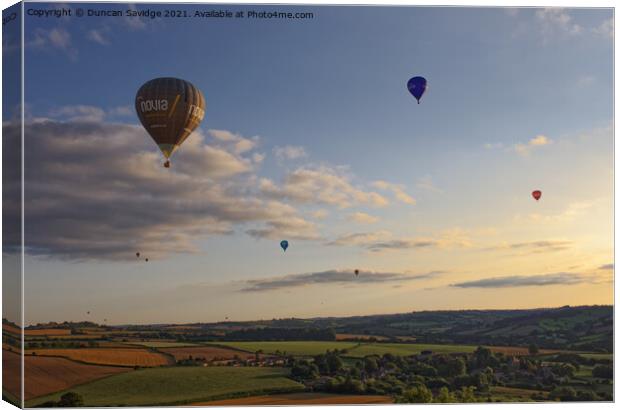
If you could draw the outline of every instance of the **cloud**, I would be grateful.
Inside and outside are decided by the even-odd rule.
[[[518,275],[502,277],[496,277],[452,284],[453,287],[468,288],[501,288],[514,287],[537,286],[566,285],[574,285],[584,283],[593,283],[594,280],[592,276],[579,273],[558,272],[560,273],[525,276]]]
[[[319,209],[310,213],[311,217],[315,219],[322,220],[326,219],[329,215],[329,213],[327,210],[323,209]]]
[[[133,30],[141,30],[145,28],[146,28],[146,23],[143,21],[144,19],[137,17],[133,17],[125,16],[122,20],[126,25],[128,27]],[[138,11],[138,10],[135,4],[129,4],[128,7],[131,11]]]
[[[387,231],[377,231],[375,232],[367,232],[347,234],[343,235],[332,241],[327,243],[328,246],[350,246],[354,245],[361,246],[368,246],[376,242],[380,241],[385,240],[391,237],[391,233]]]
[[[100,122],[104,120],[106,114],[104,110],[98,107],[83,105],[76,105],[72,106],[65,106],[52,109],[49,114],[52,117],[65,119],[69,121],[82,122]]]
[[[133,106],[129,105],[124,105],[126,106],[120,106],[112,108],[113,109],[108,110],[107,115],[114,116],[134,116],[135,114],[135,109]]]
[[[300,217],[291,215],[278,220],[272,220],[267,222],[264,227],[260,228],[250,229],[245,232],[250,235],[257,238],[276,239],[289,238],[287,239],[310,240],[315,240],[320,239],[316,224],[315,224]]]
[[[552,140],[543,135],[539,135],[529,140],[526,144],[520,143],[514,145],[513,148],[518,154],[525,156],[529,155],[531,151],[540,147],[548,145],[552,143]]]
[[[241,154],[253,150],[258,145],[259,137],[253,137],[249,139],[244,137],[239,134],[234,133],[230,131],[224,130],[211,129],[207,131],[213,138],[223,145],[230,147],[232,147],[232,151],[233,151],[237,154]]]
[[[379,252],[385,250],[396,250],[422,248],[435,247],[439,245],[438,241],[430,239],[395,239],[390,241],[377,242],[367,245],[367,249],[373,252]]]
[[[278,187],[271,179],[261,178],[259,182],[259,188],[263,195],[267,197],[281,200],[286,199],[301,204],[323,204],[332,205],[343,209],[358,205],[367,205],[375,207],[387,206],[389,201],[379,194],[353,185],[347,176],[341,174],[336,169],[325,166],[315,168],[301,167],[287,174],[282,185]]]
[[[561,213],[553,215],[545,215],[537,213],[533,213],[526,216],[525,219],[539,223],[556,223],[569,222],[582,215],[587,215],[586,211],[596,205],[597,201],[590,200],[584,201],[570,203]],[[515,217],[516,222],[524,219],[520,214]]]
[[[416,185],[418,188],[437,193],[443,193],[443,190],[442,190],[438,188],[434,185],[431,175],[427,175],[418,179]]]
[[[380,181],[375,181],[372,185],[376,188],[383,190],[387,190],[391,191],[396,199],[401,202],[407,204],[411,205],[415,205],[416,202],[414,198],[408,195],[404,190],[404,186],[402,185],[390,183],[385,181],[379,180]]]
[[[544,253],[562,251],[567,250],[572,248],[574,244],[572,241],[564,240],[540,240],[542,241],[521,242],[517,243],[505,244],[485,249],[488,250],[521,250],[527,253]]]
[[[303,219],[293,207],[277,200],[266,200],[253,189],[256,179],[250,152],[240,153],[237,144],[245,138],[237,135],[233,144],[209,145],[200,129],[196,130],[175,155],[171,169],[162,168],[162,156],[142,127],[132,125],[77,121],[34,120],[24,125],[30,142],[25,149],[25,174],[28,201],[24,205],[28,220],[24,229],[28,254],[71,260],[129,260],[136,250],[154,259],[173,253],[197,251],[196,242],[205,236],[231,234],[238,226],[252,232],[253,236],[268,237],[282,231],[295,238],[316,238],[316,227]],[[19,144],[20,123],[5,123],[3,129],[7,144]],[[7,191],[19,189],[19,174],[11,175],[8,169],[7,175],[14,184],[7,184]],[[62,110],[64,114],[79,116],[100,111],[80,109]],[[10,220],[20,221],[17,213]]]
[[[71,35],[67,30],[61,27],[58,27],[47,30],[38,27],[33,33],[33,37],[24,42],[26,47],[47,51],[55,49],[64,52],[69,58],[73,60],[77,59],[78,51],[73,47]]]
[[[592,31],[594,34],[613,39],[614,35],[614,23],[613,18],[611,18],[604,21],[598,26],[592,29]]]
[[[380,231],[356,233],[343,235],[332,241],[327,243],[328,246],[361,246],[372,252],[379,252],[389,250],[418,249],[425,248],[439,248],[462,247],[468,247],[472,246],[471,242],[465,232],[460,229],[456,228],[455,229],[447,230],[433,238],[394,238],[391,232],[383,230]]]
[[[602,265],[597,268],[600,270],[614,270],[614,265],[615,264],[612,263],[608,264]]]
[[[299,146],[295,146],[288,145],[284,146],[276,146],[273,150],[274,154],[278,160],[282,161],[285,160],[293,160],[307,157],[307,153],[304,148],[305,147]]]
[[[388,273],[359,270],[359,275],[355,275],[352,269],[346,270],[330,270],[326,271],[291,275],[266,279],[250,280],[246,282],[247,286],[241,290],[247,292],[258,292],[321,284],[372,284],[395,283],[428,279],[433,278],[441,274],[441,271],[434,271],[417,275],[412,275],[401,273]]]
[[[545,8],[537,10],[535,14],[538,22],[540,23],[540,31],[542,35],[544,43],[547,43],[557,36],[574,36],[583,32],[583,28],[578,24],[574,22],[572,17],[566,9],[557,7],[552,8]]]
[[[379,218],[363,212],[357,212],[349,214],[348,219],[355,222],[363,224],[371,224],[375,223],[379,221]]]
[[[110,44],[110,42],[105,36],[102,31],[103,30],[90,29],[87,34],[87,38],[94,42],[104,46],[106,46]]]
[[[116,107],[106,110],[98,107],[86,105],[70,105],[66,106],[56,107],[50,110],[48,114],[51,118],[65,121],[78,122],[102,122],[106,119],[112,117],[120,117],[135,116],[135,111],[134,107],[129,105]]]

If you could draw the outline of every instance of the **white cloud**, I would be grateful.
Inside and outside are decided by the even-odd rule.
[[[531,151],[540,147],[552,144],[553,141],[547,137],[543,135],[539,135],[529,140],[527,143],[518,143],[513,146],[513,150],[519,154],[525,156],[530,155]]]
[[[327,210],[323,209],[319,209],[310,213],[311,217],[318,220],[322,220],[326,219],[329,215],[329,213]]]
[[[101,30],[100,30],[93,29],[89,30],[87,34],[87,38],[101,45],[106,46],[110,44],[110,42],[105,36]]]
[[[368,205],[376,207],[382,207],[389,204],[388,200],[376,192],[365,190],[352,184],[348,177],[340,173],[336,169],[325,166],[310,168],[303,167],[287,174],[282,186],[277,186],[271,179],[261,178],[259,182],[259,188],[266,197],[281,199],[287,199],[294,202],[304,204],[324,204],[331,205],[341,208],[347,208],[358,205]]]
[[[75,105],[73,106],[68,106],[58,107],[50,111],[49,116],[56,118],[61,118],[65,120],[71,121],[100,122],[104,119],[106,114],[104,110],[98,107],[83,105]]]
[[[25,41],[25,46],[31,48],[46,51],[57,49],[63,52],[72,60],[77,59],[78,51],[72,45],[71,34],[65,29],[61,27],[53,28],[49,30],[38,28],[33,32],[33,37]]]
[[[554,7],[552,8],[545,8],[537,10],[535,15],[540,24],[540,30],[543,37],[543,42],[546,43],[553,39],[556,36],[573,36],[582,33],[583,29],[580,25],[574,22],[572,17],[565,8]]]
[[[414,198],[407,194],[404,190],[404,186],[402,185],[390,183],[382,180],[378,180],[380,181],[375,181],[372,185],[378,189],[387,190],[391,191],[396,199],[400,202],[411,205],[415,205],[416,201]]]
[[[309,239],[320,237],[315,225],[301,217],[295,208],[276,200],[265,200],[253,189],[255,176],[250,152],[241,154],[235,149],[236,144],[210,145],[198,128],[175,154],[171,169],[162,168],[162,157],[151,139],[142,127],[122,124],[109,124],[97,121],[77,121],[34,120],[24,125],[29,138],[37,143],[27,144],[25,165],[29,200],[25,205],[29,220],[26,230],[28,254],[74,260],[130,260],[137,250],[155,260],[172,253],[197,251],[197,241],[205,236],[231,234],[238,226],[256,237],[271,237],[283,233],[292,238]],[[65,115],[100,117],[101,112],[90,107],[76,106],[60,110]],[[8,143],[19,143],[20,123],[4,123],[3,131]],[[7,184],[7,191],[20,188]],[[18,174],[9,177],[18,184]]]
[[[599,201],[589,200],[587,201],[580,201],[571,203],[561,212],[557,214],[548,214],[532,213],[525,216],[518,215],[514,218],[517,223],[527,220],[528,222],[545,223],[559,223],[570,222],[583,215],[587,215],[587,211],[597,204],[596,203]]]
[[[231,147],[235,153],[240,154],[244,153],[253,149],[257,146],[259,138],[258,137],[246,138],[236,133],[226,130],[209,129],[208,132],[212,137],[223,144]]]
[[[348,219],[355,222],[362,224],[371,224],[375,223],[379,221],[379,218],[363,212],[356,212],[349,214]]]
[[[609,38],[613,39],[614,35],[614,23],[613,18],[611,18],[604,21],[598,26],[592,29],[592,32],[598,35]]]
[[[372,252],[379,252],[393,250],[399,250],[429,248],[467,248],[472,246],[472,243],[465,231],[456,228],[444,231],[434,237],[395,237],[391,232],[383,230],[380,231],[356,233],[343,235],[327,243],[327,245],[344,246],[360,246]]]
[[[109,110],[107,114],[113,116],[134,116],[136,115],[134,106],[129,105],[124,105],[126,106],[121,106],[115,107]]]
[[[307,153],[304,148],[305,147],[299,146],[295,146],[288,145],[284,146],[278,146],[273,149],[275,156],[280,160],[293,160],[307,157]]]

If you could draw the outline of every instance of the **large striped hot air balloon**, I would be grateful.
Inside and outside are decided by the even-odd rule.
[[[165,167],[170,167],[169,158],[175,151],[200,124],[204,117],[206,106],[205,99],[201,91],[189,82],[175,78],[167,77],[152,79],[141,86],[136,95],[135,104],[137,114],[143,126],[154,140],[166,158]]]

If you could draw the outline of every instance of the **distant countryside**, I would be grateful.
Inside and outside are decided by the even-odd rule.
[[[463,402],[613,401],[613,310],[611,306],[567,307],[553,309],[466,311],[443,311],[339,318],[283,319],[249,322],[200,323],[180,325],[143,325],[103,326],[92,322],[39,324],[25,329],[25,398],[27,407],[183,405],[341,404]],[[3,326],[4,399],[15,402],[19,392],[19,381],[10,378],[20,367],[19,327],[5,320]]]

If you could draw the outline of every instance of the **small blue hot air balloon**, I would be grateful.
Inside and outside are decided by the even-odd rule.
[[[426,90],[427,86],[427,80],[423,77],[417,76],[410,79],[407,84],[407,87],[409,91],[416,99],[419,105],[422,96]]]
[[[287,248],[288,248],[289,244],[287,240],[282,240],[280,243],[280,245],[284,252],[286,252]]]

